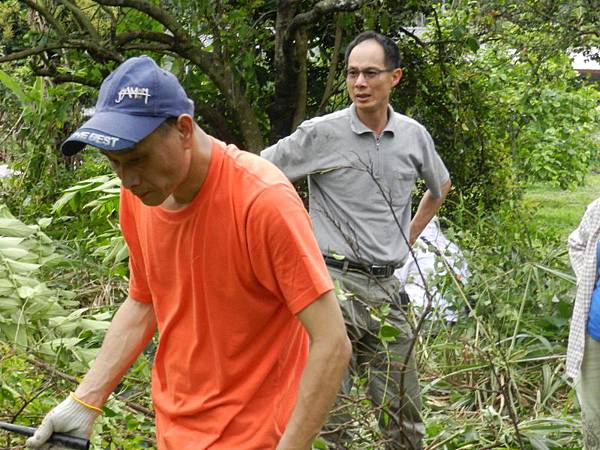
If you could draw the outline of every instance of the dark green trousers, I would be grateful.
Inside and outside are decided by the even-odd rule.
[[[354,374],[366,380],[366,391],[373,403],[382,438],[383,448],[391,450],[420,450],[425,428],[420,414],[421,408],[420,392],[414,356],[414,350],[410,352],[413,336],[405,312],[407,308],[400,303],[401,284],[396,277],[378,278],[359,272],[329,268],[330,274],[343,293],[338,298],[353,347],[353,357],[334,411],[326,428],[326,439],[334,449],[368,448],[365,444],[351,445],[357,441],[357,432],[361,424],[352,424],[352,416],[342,407],[351,389]],[[400,331],[393,342],[383,343],[380,337],[380,331],[384,323]]]

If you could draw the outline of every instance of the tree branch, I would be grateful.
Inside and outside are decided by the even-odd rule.
[[[29,356],[28,361],[37,367],[59,378],[77,385],[79,384],[79,380],[75,377],[62,372],[52,365],[34,357],[35,356]],[[114,394],[115,397],[126,405],[130,409],[136,412],[141,413],[147,417],[153,418],[155,413],[151,410],[120,395]]]
[[[94,88],[98,88],[100,84],[100,80],[91,80],[85,77],[69,74],[60,73],[47,69],[33,67],[33,74],[37,76],[42,76],[51,78],[53,82],[58,84],[70,82],[76,83]]]
[[[25,58],[43,53],[47,51],[54,50],[64,48],[64,44],[59,42],[59,43],[48,44],[35,47],[8,54],[9,55],[0,56],[0,63],[19,60]]]
[[[354,11],[358,9],[362,6],[364,0],[321,0],[316,4],[312,10],[296,15],[291,22],[286,33],[286,40],[292,39],[297,29],[315,21],[319,17],[330,13],[344,11]]]
[[[126,45],[133,41],[138,40],[142,40],[165,44],[173,46],[175,42],[173,36],[163,33],[156,32],[132,31],[121,33],[115,36],[114,42],[118,48],[119,47]]]
[[[218,55],[218,58],[223,58],[224,55],[218,15],[220,12],[222,15],[222,5],[221,1],[213,1],[213,8],[214,14],[210,13],[206,14],[206,20],[211,33],[212,33],[212,40],[213,38],[212,46],[216,55]]]
[[[189,43],[189,36],[185,31],[176,18],[166,12],[166,10],[158,6],[156,6],[145,0],[95,0],[96,3],[107,6],[115,6],[132,8],[144,13],[163,25],[172,33],[175,40],[184,43]]]
[[[91,39],[100,40],[100,37],[96,29],[92,24],[88,17],[78,7],[68,0],[56,0],[62,4],[72,13],[76,20],[84,31],[89,35]]]
[[[239,147],[239,138],[232,134],[226,117],[222,113],[220,108],[218,109],[207,103],[196,101],[195,104],[195,111],[200,120],[210,127],[212,128],[212,135],[225,142],[237,144]]]
[[[66,38],[66,33],[64,29],[60,23],[56,19],[48,9],[40,5],[34,0],[21,0],[21,2],[27,5],[32,9],[36,11],[54,28],[55,28],[61,38]]]
[[[97,42],[86,39],[70,39],[63,43],[62,48],[66,48],[83,49],[87,50],[103,58],[119,62],[122,62],[124,59],[123,55],[118,51],[105,47],[101,41]]]
[[[403,27],[399,26],[397,28],[404,34],[408,35],[409,36],[422,47],[425,47],[426,44],[414,33]]]
[[[337,73],[337,68],[341,43],[342,41],[341,14],[337,12],[337,16],[335,26],[335,34],[334,45],[325,88],[318,109],[318,115],[322,112],[325,105],[331,95],[333,90],[333,86]]]
[[[172,47],[168,44],[154,43],[133,43],[122,46],[121,50],[126,51],[136,50],[147,51],[152,51],[163,52],[172,51]]]

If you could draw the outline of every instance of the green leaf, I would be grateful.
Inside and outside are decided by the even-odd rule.
[[[33,228],[26,225],[16,219],[4,218],[0,218],[0,235],[4,236],[15,237],[27,237],[33,234],[35,231]]]
[[[52,222],[52,218],[40,218],[37,223],[40,229],[44,229],[48,227],[51,223]]]
[[[475,37],[471,36],[469,36],[466,40],[466,44],[469,49],[474,53],[475,53],[479,50],[480,46],[478,41]]]
[[[55,354],[62,348],[69,349],[75,347],[80,341],[80,339],[72,337],[73,338],[60,338],[51,340],[44,343],[40,345],[40,351],[49,354]]]
[[[11,270],[17,273],[27,273],[32,272],[38,270],[41,266],[38,264],[29,263],[17,261],[12,260],[7,258],[5,261],[7,263]]]
[[[24,104],[31,102],[33,99],[29,95],[25,93],[22,87],[18,81],[8,75],[7,73],[0,69],[0,81],[11,91],[15,94],[21,103]]]
[[[4,334],[5,340],[15,343],[13,344],[26,348],[28,342],[26,329],[23,324],[9,323],[2,323],[0,326],[0,334]]]
[[[544,440],[538,437],[534,436],[530,436],[528,439],[532,446],[535,450],[551,450],[551,448],[546,444]]]
[[[110,321],[103,321],[87,319],[80,319],[80,326],[85,330],[100,331],[104,331],[108,329],[110,325]]]
[[[23,242],[23,238],[14,237],[0,236],[0,249],[5,248],[13,248],[17,247]]]
[[[90,190],[90,192],[105,191],[111,193],[119,193],[120,191],[121,182],[118,177],[114,177],[96,187]]]
[[[395,338],[401,334],[401,330],[397,328],[387,324],[384,324],[380,329],[379,334],[380,338],[384,341],[391,341],[395,340]]]
[[[74,198],[80,194],[80,192],[78,191],[72,191],[70,192],[66,192],[56,201],[52,207],[52,212],[55,213],[60,212],[63,207],[67,204]]]
[[[320,438],[316,438],[312,443],[312,449],[315,450],[328,450],[328,447],[326,443]]]
[[[0,297],[0,311],[7,313],[11,312],[16,311],[21,308],[21,301],[15,298],[4,297]]]
[[[20,259],[30,254],[28,251],[21,248],[1,248],[0,246],[0,256],[3,256],[7,258],[14,259]]]

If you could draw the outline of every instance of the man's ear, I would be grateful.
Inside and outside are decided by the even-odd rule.
[[[393,80],[393,86],[396,86],[399,82],[401,79],[403,75],[403,72],[401,68],[397,68],[392,72]]]
[[[192,117],[188,114],[181,114],[177,119],[176,127],[178,131],[183,144],[185,148],[191,147],[193,137],[194,129],[194,121]]]

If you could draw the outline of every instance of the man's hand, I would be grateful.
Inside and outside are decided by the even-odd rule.
[[[94,410],[79,403],[70,396],[53,409],[46,415],[41,424],[33,436],[28,439],[26,443],[27,448],[34,449],[44,449],[61,450],[65,447],[57,446],[47,447],[46,442],[54,432],[68,433],[74,436],[89,439],[92,431],[93,424],[100,412]]]

